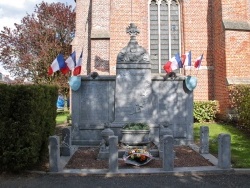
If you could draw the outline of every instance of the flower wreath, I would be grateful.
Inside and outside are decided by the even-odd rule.
[[[125,153],[123,157],[123,160],[128,164],[132,164],[138,166],[144,165],[146,164],[153,159],[152,155],[145,149],[140,149],[134,148],[136,149],[131,149],[126,152]]]

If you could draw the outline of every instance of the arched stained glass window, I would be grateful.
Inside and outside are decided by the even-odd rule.
[[[149,22],[150,38],[149,43],[150,41],[150,47],[149,51],[151,59],[152,65],[152,69],[151,67],[153,73],[164,73],[166,72],[162,69],[163,65],[177,53],[180,53],[180,46],[181,42],[180,31],[180,7],[179,0],[149,0]]]

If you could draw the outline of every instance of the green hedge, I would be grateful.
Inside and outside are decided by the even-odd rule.
[[[218,101],[195,101],[194,103],[194,107],[193,114],[195,123],[196,122],[210,122],[214,121],[218,112]]]
[[[236,85],[234,86],[230,86],[229,88],[229,92],[231,107],[235,112],[236,110],[237,117],[237,121],[238,125],[247,129],[250,130],[250,117],[249,113],[250,105],[250,85]]]
[[[39,163],[46,154],[48,149],[48,137],[54,133],[56,124],[56,104],[58,93],[58,88],[54,86],[36,85],[10,85],[0,84],[0,166],[2,171],[18,171],[32,168],[35,164]]]

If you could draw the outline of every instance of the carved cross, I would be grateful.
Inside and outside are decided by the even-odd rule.
[[[137,29],[137,27],[134,23],[130,23],[130,24],[126,29],[126,33],[128,33],[129,34],[131,39],[135,40],[136,36],[140,33],[139,29]]]

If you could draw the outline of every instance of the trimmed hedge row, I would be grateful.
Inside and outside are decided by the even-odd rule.
[[[12,85],[0,84],[0,166],[2,171],[17,171],[30,169],[35,165],[39,163],[48,152],[48,137],[54,133],[56,124],[56,103],[58,95],[58,89],[56,86],[36,85]]]
[[[194,104],[193,117],[194,115],[194,121],[199,122],[209,122],[214,121],[218,112],[219,106],[218,101],[195,101]]]

